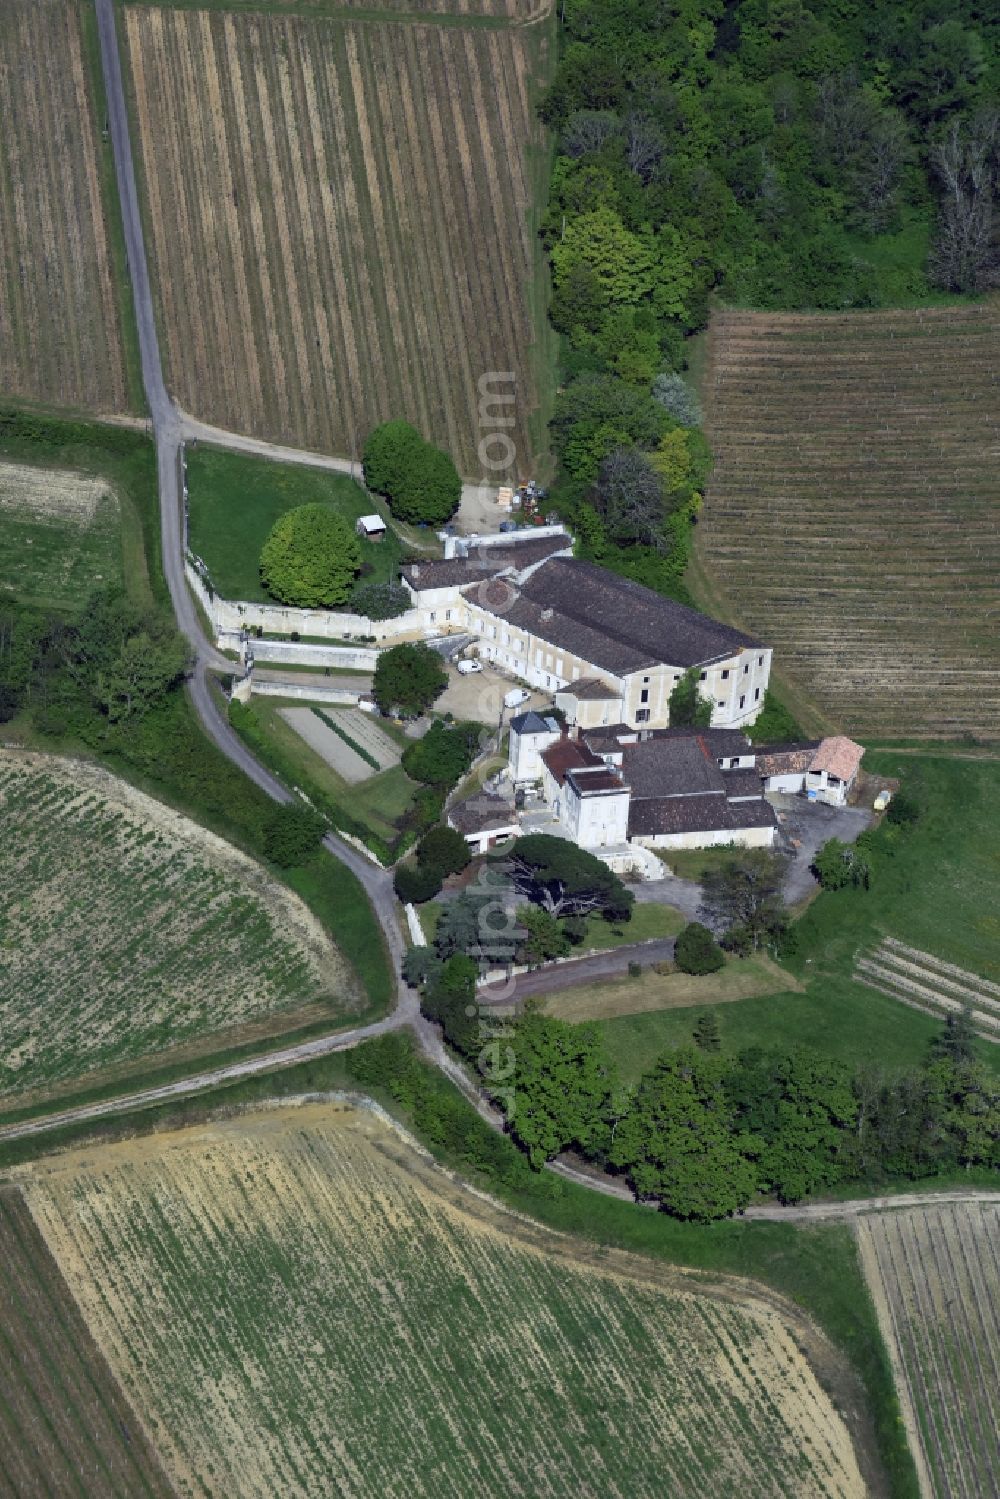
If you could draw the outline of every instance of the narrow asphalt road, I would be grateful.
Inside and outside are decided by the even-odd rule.
[[[599,982],[626,974],[630,962],[640,962],[645,968],[657,962],[673,960],[675,938],[664,938],[624,945],[611,951],[574,959],[518,975],[511,981],[501,980],[481,985],[476,994],[481,1003],[515,1003],[532,996],[557,992],[588,983]]]
[[[292,794],[254,758],[230,725],[208,676],[212,667],[228,671],[231,665],[205,637],[184,576],[184,514],[180,460],[185,423],[169,394],[164,382],[137,191],[112,0],[95,0],[109,122],[137,325],[142,373],[156,440],[163,568],[177,624],[191,646],[195,662],[188,688],[191,701],[206,732],[221,752],[278,804],[294,801]],[[396,916],[391,874],[377,867],[344,840],[331,833],[323,840],[328,850],[356,875],[367,893],[384,932],[397,980],[397,1007],[389,1021],[380,1023],[379,1030],[410,1022],[417,1012],[417,996],[400,978],[403,943]],[[368,1027],[355,1038],[379,1031]]]

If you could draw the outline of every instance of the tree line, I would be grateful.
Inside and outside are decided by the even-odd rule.
[[[900,297],[919,301],[936,288],[960,292],[986,291],[1000,276],[996,210],[1000,163],[1000,11],[972,0],[888,0],[875,7],[856,0],[690,0],[666,10],[655,0],[565,0],[560,63],[539,111],[558,139],[542,233],[552,270],[551,322],[563,336],[559,387],[550,433],[561,473],[552,497],[575,528],[583,556],[684,600],[683,574],[709,460],[696,399],[685,377],[689,335],[705,326],[710,295],[763,308],[868,307]],[[883,289],[879,271],[883,238],[903,231],[918,243],[930,229],[931,249],[922,264],[913,252],[901,283]]]

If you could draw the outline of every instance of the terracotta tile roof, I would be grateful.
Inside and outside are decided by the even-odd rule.
[[[833,736],[822,740],[814,758],[808,768],[812,771],[825,771],[843,781],[849,781],[857,771],[864,753],[864,748],[845,736]]]
[[[547,748],[542,754],[542,758],[559,785],[564,784],[567,771],[571,769],[580,769],[590,766],[603,766],[604,762],[581,740],[574,740],[564,737]]]
[[[786,774],[802,774],[807,771],[819,746],[818,740],[809,743],[769,749],[757,755],[756,764],[762,776],[772,776]]]

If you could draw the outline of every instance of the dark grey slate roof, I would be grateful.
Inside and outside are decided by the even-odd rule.
[[[721,772],[726,793],[729,798],[760,797],[762,788],[762,780],[760,772],[753,768],[725,770]]]
[[[751,828],[763,828],[776,826],[775,814],[769,803],[762,798],[752,801],[731,802],[722,795],[707,795],[649,798],[637,802],[633,800],[630,806],[628,830],[629,836],[651,836],[657,834],[740,831]]]
[[[722,773],[703,739],[689,737],[678,739],[652,739],[623,746],[622,774],[632,789],[633,800],[649,797],[688,796],[723,790]]]
[[[752,638],[594,564],[573,558],[553,557],[527,579],[508,617],[512,623],[617,675],[662,662],[682,667],[710,663],[756,643]]]
[[[480,791],[464,801],[456,803],[448,812],[448,820],[454,828],[464,834],[489,831],[515,826],[516,818],[512,804],[502,798]]]
[[[532,709],[513,718],[509,722],[509,728],[521,735],[553,732],[551,724],[543,717]],[[554,732],[559,732],[559,726],[557,722]]]
[[[527,539],[522,542],[505,545],[480,546],[472,545],[467,556],[444,560],[440,559],[407,563],[401,570],[403,578],[417,591],[452,586],[461,587],[484,581],[508,570],[520,571],[551,556],[555,552],[567,550],[572,544],[568,535]]]
[[[671,740],[701,738],[704,742],[715,759],[743,756],[756,753],[744,730],[719,728],[693,728],[689,726],[678,726],[651,731],[654,738]]]

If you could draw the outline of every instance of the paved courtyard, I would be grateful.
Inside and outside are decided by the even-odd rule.
[[[820,802],[810,802],[802,796],[776,793],[767,797],[779,819],[779,834],[776,846],[792,856],[783,891],[786,904],[793,905],[810,894],[817,884],[809,866],[820,848],[829,838],[836,838],[845,843],[852,843],[874,820],[872,809],[861,807],[836,807]]]
[[[482,672],[462,676],[455,667],[449,667],[449,682],[444,694],[434,703],[434,710],[440,713],[451,712],[457,719],[477,721],[496,729],[503,697],[518,684],[485,665]],[[551,694],[533,692],[528,700],[513,710],[504,709],[505,726],[511,717],[532,708],[543,712],[551,709]]]

